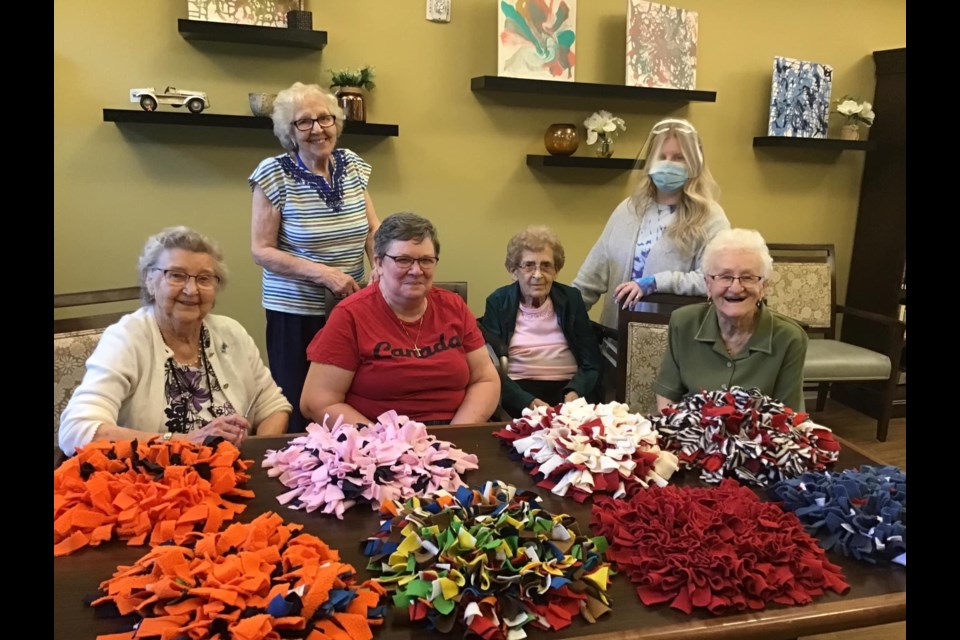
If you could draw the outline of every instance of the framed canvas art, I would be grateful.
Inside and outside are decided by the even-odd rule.
[[[689,90],[696,89],[696,72],[698,29],[698,12],[642,0],[628,0],[626,55],[626,85],[631,86],[656,87]]]
[[[298,9],[298,0],[187,0],[188,19],[195,20],[274,27],[287,27],[287,12]]]
[[[575,82],[575,64],[576,18],[577,0],[500,0],[498,7],[498,76]]]
[[[769,136],[816,138],[826,138],[832,83],[832,67],[828,65],[779,56],[774,58],[768,133]]]

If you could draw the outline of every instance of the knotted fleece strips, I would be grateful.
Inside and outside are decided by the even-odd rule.
[[[253,460],[242,460],[238,448],[220,438],[208,438],[203,445],[183,440],[115,441],[94,441],[82,447],[54,471],[54,556],[67,555],[85,546],[96,546],[114,537],[127,540],[129,545],[142,545],[149,540],[151,546],[168,543],[182,544],[197,533],[213,533],[245,509],[245,505],[228,501],[224,498],[253,498],[253,492],[238,487],[250,478],[247,471],[253,464]]]
[[[378,606],[384,590],[373,580],[358,584],[354,567],[339,561],[339,553],[311,534],[297,534],[303,525],[283,524],[281,516],[268,511],[247,524],[232,524],[221,533],[205,533],[188,546],[168,545],[156,547],[130,566],[120,566],[112,577],[99,585],[104,596],[91,602],[94,607],[115,608],[118,615],[134,614],[140,619],[133,631],[99,636],[97,640],[180,639],[231,638],[235,640],[278,640],[282,637],[295,637],[310,640],[372,640],[371,625],[380,625],[386,608]]]
[[[733,388],[694,394],[664,409],[662,414],[650,418],[660,435],[660,446],[678,455],[681,469],[699,468],[701,481],[714,485],[725,477],[734,477],[742,482],[763,486],[809,471],[822,470],[839,459],[840,445],[829,428],[813,423],[805,413],[797,413],[780,402],[764,395],[757,389]]]
[[[589,496],[607,493],[619,498],[633,490],[653,484],[664,486],[678,467],[677,457],[669,451],[662,451],[658,443],[658,435],[651,422],[639,414],[629,412],[628,405],[616,402],[593,405],[580,398],[554,407],[524,408],[523,415],[493,435],[512,445],[511,458],[520,459],[532,476],[542,478],[536,485],[560,496],[568,496],[581,503]]]
[[[537,495],[494,480],[472,490],[462,486],[455,494],[443,491],[424,497],[382,504],[381,513],[387,516],[378,533],[368,539],[364,553],[371,558],[367,568],[381,576],[378,581],[394,590],[393,605],[407,610],[410,621],[425,621],[427,628],[448,634],[460,623],[468,633],[489,640],[517,640],[526,637],[525,625],[547,630],[565,629],[578,614],[591,623],[610,610],[607,589],[611,571],[602,556],[607,544],[605,538],[583,536],[572,516],[551,514],[542,507]]]
[[[295,438],[284,449],[267,451],[262,464],[270,477],[277,477],[283,485],[293,489],[278,496],[278,501],[291,508],[337,515],[341,520],[346,510],[357,504],[370,504],[374,511],[384,503],[440,490],[455,491],[464,484],[459,474],[478,468],[477,455],[465,453],[452,444],[427,434],[426,426],[392,410],[381,415],[375,425],[353,425],[338,419],[332,428],[314,423],[307,427],[307,435]]]
[[[593,530],[611,541],[606,557],[632,581],[642,602],[648,606],[664,603],[688,614],[698,607],[716,614],[734,611],[763,609],[770,602],[788,605],[808,604],[827,590],[842,594],[849,589],[839,566],[830,563],[816,540],[806,533],[796,515],[782,511],[775,503],[763,502],[752,491],[727,478],[717,488],[651,487],[620,501],[604,496],[595,498],[591,521]]]
[[[795,513],[811,534],[820,536],[821,544],[827,550],[833,549],[846,556],[874,564],[881,560],[906,565],[906,474],[896,467],[863,465],[859,469],[845,470],[840,473],[805,473],[798,478],[782,481],[768,489],[772,500],[779,500],[784,509]]]

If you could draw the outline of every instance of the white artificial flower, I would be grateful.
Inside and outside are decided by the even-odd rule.
[[[862,106],[863,108],[859,115],[859,116],[867,126],[872,125],[875,117],[875,114],[872,109],[872,104],[868,102],[864,102]]]
[[[842,102],[838,105],[837,110],[841,114],[849,117],[860,113],[863,109],[863,105],[859,104],[853,100],[848,99]]]
[[[613,116],[610,112],[603,110],[592,114],[583,122],[587,132],[587,144],[591,145],[597,142],[598,137],[615,137],[618,129],[625,131],[625,121],[621,118]]]

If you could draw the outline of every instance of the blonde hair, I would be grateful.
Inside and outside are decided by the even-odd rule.
[[[649,173],[667,140],[674,137],[678,142],[688,168],[689,178],[683,188],[675,222],[667,228],[666,234],[676,245],[682,254],[692,256],[706,239],[706,223],[719,196],[719,188],[705,162],[701,139],[692,124],[685,120],[672,118],[660,121],[652,128],[644,147],[648,148],[644,170],[631,199],[636,210],[643,215],[655,198],[658,190],[649,177]]]

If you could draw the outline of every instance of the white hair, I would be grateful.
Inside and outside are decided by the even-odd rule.
[[[764,238],[758,231],[751,229],[733,228],[720,231],[710,241],[705,248],[703,253],[702,262],[704,273],[713,273],[717,257],[722,252],[745,252],[757,255],[761,259],[763,273],[757,274],[767,279],[773,272],[773,261]]]

